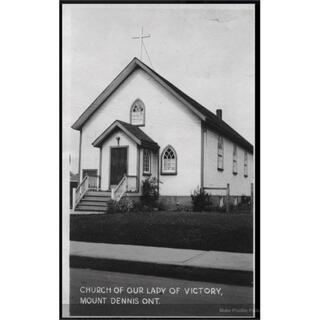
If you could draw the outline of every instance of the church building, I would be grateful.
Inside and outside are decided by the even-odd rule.
[[[144,179],[155,176],[160,182],[160,200],[166,206],[191,205],[191,193],[198,187],[221,196],[226,194],[224,188],[228,185],[231,197],[250,196],[253,180],[253,146],[222,119],[222,110],[218,109],[215,114],[198,103],[137,58],[134,58],[93,102],[73,124],[72,128],[80,132],[79,147],[79,166],[80,182],[76,192],[75,210],[92,211],[105,211],[105,201],[111,198],[118,200],[124,195],[138,200],[141,195],[141,187]]]

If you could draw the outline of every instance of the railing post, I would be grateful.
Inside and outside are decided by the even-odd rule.
[[[129,182],[128,176],[125,174],[119,183],[115,188],[111,190],[111,197],[115,199],[113,200],[119,201],[122,197],[128,190],[128,186]]]
[[[89,184],[89,179],[87,175],[79,184],[75,191],[75,197],[74,210],[75,208],[81,200],[83,196],[86,192],[88,190]]]
[[[226,194],[226,212],[229,213],[229,208],[230,210],[229,206],[230,198],[230,185],[231,184],[227,183]]]

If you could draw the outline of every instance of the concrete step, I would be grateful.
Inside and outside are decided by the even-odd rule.
[[[111,196],[111,192],[103,191],[87,191],[86,196],[88,195],[89,196],[106,197]]]
[[[93,201],[81,200],[80,205],[91,206],[102,206],[107,207],[107,206],[106,202]]]
[[[102,212],[106,212],[106,208],[108,207],[104,206],[98,206],[86,205],[82,205],[81,203],[76,207],[75,211],[93,211]]]
[[[106,202],[111,199],[110,197],[102,196],[91,196],[85,195],[82,200],[85,201],[93,201],[102,202]]]

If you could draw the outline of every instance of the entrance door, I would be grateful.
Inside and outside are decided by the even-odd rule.
[[[127,147],[113,147],[115,148],[111,148],[111,152],[110,177],[110,186],[118,184],[125,174],[127,174]]]

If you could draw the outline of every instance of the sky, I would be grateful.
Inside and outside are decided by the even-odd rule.
[[[223,110],[223,119],[249,141],[254,143],[254,83],[255,79],[254,6],[245,4],[67,4],[63,4],[62,66],[63,128],[63,156],[71,159],[71,170],[77,173],[78,159],[79,133],[70,127],[92,102],[135,56],[140,58],[140,42],[131,38],[139,35],[143,26],[145,34],[151,34],[150,38],[144,40],[154,70],[194,99],[213,112],[219,108]],[[151,67],[147,55],[143,52],[142,61]]]

